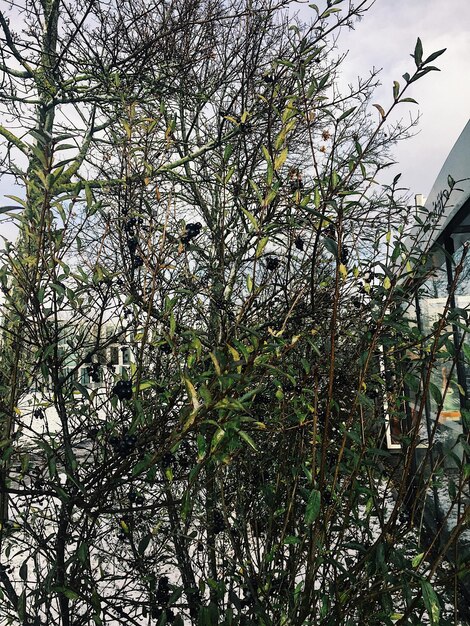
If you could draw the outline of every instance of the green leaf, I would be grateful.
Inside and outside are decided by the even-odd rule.
[[[50,139],[50,137],[46,132],[41,129],[30,129],[29,133],[39,144],[43,145],[43,146],[47,144]]]
[[[18,203],[25,208],[27,208],[27,204],[26,200],[20,198],[14,195],[5,195],[5,197],[10,199]]]
[[[426,59],[423,63],[423,65],[425,65],[433,61],[444,53],[447,49],[445,48],[446,49],[442,49],[433,53],[429,56]]]
[[[418,554],[412,559],[412,565],[414,568],[418,567],[423,559],[425,553],[423,552]]]
[[[229,159],[233,151],[233,145],[229,143],[228,143],[225,148],[223,156],[224,163],[225,161],[226,163]]]
[[[86,563],[88,559],[88,545],[86,542],[82,542],[84,543],[81,543],[77,551],[77,556],[79,560],[82,564]]]
[[[17,607],[17,611],[19,619],[22,623],[24,622],[26,615],[26,591],[24,590],[21,594],[18,599]]]
[[[312,490],[309,497],[306,508],[305,517],[305,523],[308,525],[312,524],[316,519],[320,511],[321,501],[321,493],[317,490]]]
[[[239,430],[238,433],[241,437],[241,438],[245,440],[252,449],[257,452],[258,451],[254,442],[248,433],[242,430]]]
[[[202,434],[198,433],[197,435],[197,439],[198,461],[200,461],[204,458],[206,451],[206,442],[204,437]]]
[[[19,574],[20,578],[24,581],[26,581],[28,577],[28,569],[27,560],[25,560],[22,564],[19,570]]]
[[[437,405],[440,406],[442,403],[442,395],[440,390],[437,386],[437,385],[431,382],[429,382],[429,389],[431,396]]]
[[[323,241],[326,249],[336,258],[338,257],[338,247],[336,241],[330,238],[325,237]]]
[[[428,612],[431,623],[431,626],[438,626],[439,622],[440,614],[440,607],[439,603],[438,598],[433,588],[430,583],[426,580],[421,580],[421,586],[424,604]]]
[[[283,542],[283,544],[288,545],[295,545],[301,543],[301,541],[298,537],[290,535],[288,536],[286,536]]]
[[[417,67],[421,65],[422,63],[423,49],[421,40],[418,37],[416,44],[413,56]]]
[[[342,114],[340,116],[337,121],[341,121],[345,119],[351,115],[356,109],[358,107],[354,107],[346,111]]]
[[[256,250],[256,258],[259,258],[262,254],[265,247],[269,239],[268,237],[265,237],[259,240]]]
[[[84,186],[85,190],[85,195],[87,208],[91,208],[93,204],[93,197],[91,189],[88,183],[85,182]]]
[[[150,534],[146,534],[140,541],[138,545],[138,553],[142,556],[143,556],[149,544],[152,537],[152,535]]]

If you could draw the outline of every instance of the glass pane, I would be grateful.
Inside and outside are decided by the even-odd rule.
[[[119,363],[119,354],[118,347],[114,346],[111,346],[109,352],[110,358],[109,362],[113,365],[118,365]]]
[[[463,446],[463,418],[465,414],[465,391],[469,375],[468,371],[469,363],[464,364],[459,348],[462,342],[467,342],[465,311],[454,310],[454,306],[461,309],[468,309],[470,300],[469,283],[470,270],[469,265],[470,258],[464,258],[462,271],[454,294],[450,293],[456,269],[462,259],[463,249],[460,245],[451,261],[443,255],[435,255],[433,260],[439,262],[432,275],[424,285],[419,301],[421,314],[421,327],[429,357],[433,358],[427,412],[427,430],[432,437],[428,453],[417,457],[426,459],[426,475],[434,477],[431,482],[433,498],[429,498],[426,505],[429,515],[434,516],[437,530],[442,524],[445,537],[459,523],[466,496],[462,481],[465,452]],[[434,335],[445,313],[447,324],[441,329],[438,350],[433,354]],[[446,265],[452,269],[448,277]],[[462,242],[462,233],[457,241]]]
[[[470,250],[465,253],[465,246],[460,246],[454,255],[456,268],[461,266],[461,270],[455,294],[455,306],[464,310],[459,320],[464,326],[469,324],[470,310]],[[459,339],[463,344],[462,349],[461,362],[461,384],[466,393],[467,399],[470,388],[470,339],[469,334],[464,331],[462,326],[458,326],[456,330]],[[466,233],[465,236],[470,239],[470,233]],[[459,242],[464,235],[459,234]],[[468,410],[470,407],[466,406]]]
[[[82,385],[86,385],[89,384],[90,380],[88,369],[89,368],[81,368],[81,379],[80,381]]]
[[[125,364],[129,364],[130,362],[130,352],[129,348],[125,347],[121,348],[122,352],[122,363]]]
[[[429,402],[430,406],[430,422],[429,426],[433,429],[437,417],[439,425],[437,431],[438,438],[442,434],[441,441],[449,444],[448,435],[441,426],[453,429],[452,423],[461,421],[460,401],[454,345],[454,330],[450,324],[442,328],[440,345],[431,374]],[[445,312],[450,306],[449,288],[445,257],[442,253],[436,253],[433,259],[441,264],[434,269],[433,276],[428,279],[424,285],[420,297],[421,324],[423,333],[429,337],[428,348],[432,349],[434,334],[438,327]]]

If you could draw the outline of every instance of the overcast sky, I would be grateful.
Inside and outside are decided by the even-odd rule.
[[[416,99],[420,105],[403,105],[403,116],[407,119],[410,111],[422,113],[418,135],[398,146],[395,153],[398,164],[391,176],[400,171],[403,175],[402,180],[405,187],[409,187],[412,193],[421,193],[427,196],[446,157],[470,117],[470,0],[377,0],[361,22],[357,23],[354,31],[344,31],[339,42],[341,51],[349,50],[344,66],[345,80],[354,81],[358,75],[365,76],[372,67],[382,68],[381,79],[382,85],[373,100],[386,108],[392,100],[392,85],[394,80],[402,81],[402,74],[407,71],[411,73],[415,64],[409,54],[413,51],[418,35],[423,43],[425,56],[441,48],[447,48],[446,53],[435,62],[443,71],[430,73],[412,86],[408,95]],[[0,204],[10,204],[3,197],[3,193],[13,193],[7,188],[6,180],[0,181]],[[11,237],[12,230],[0,222],[0,234]],[[301,10],[307,16],[309,11],[304,4]]]
[[[403,105],[403,114],[406,120],[410,111],[420,112],[419,134],[398,146],[395,151],[396,159],[399,163],[396,170],[402,172],[404,186],[409,187],[413,194],[421,193],[427,196],[448,154],[470,117],[470,0],[377,0],[361,22],[357,24],[354,31],[344,33],[340,41],[341,48],[349,51],[345,69],[350,80],[359,75],[367,75],[367,70],[373,67],[382,68],[381,79],[382,85],[374,101],[385,106],[391,104],[393,80],[403,83],[402,75],[406,72],[412,73],[415,61],[408,55],[414,51],[417,36],[421,38],[424,49],[424,58],[434,51],[447,48],[446,52],[434,62],[442,72],[431,72],[411,86],[408,95],[416,99],[420,105]]]

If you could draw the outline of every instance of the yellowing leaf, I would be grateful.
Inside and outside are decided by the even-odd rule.
[[[257,221],[253,214],[249,211],[243,207],[241,207],[241,208],[243,212],[249,220],[253,226],[255,230],[259,230],[259,226]]]
[[[238,361],[240,360],[240,356],[237,350],[232,346],[228,344],[227,345],[227,346],[231,354],[234,361]]]
[[[198,398],[196,390],[192,383],[189,379],[185,377],[184,380],[188,393],[189,398],[191,401],[195,410],[199,408],[200,404]]]
[[[126,534],[130,533],[129,532],[129,528],[127,524],[124,520],[120,520],[120,523],[121,527]]]
[[[268,237],[265,237],[259,240],[256,250],[256,258],[259,258],[262,254],[265,247],[268,241]]]
[[[298,342],[301,337],[301,335],[294,335],[292,338],[291,342],[291,346],[293,346]]]
[[[383,285],[384,289],[389,290],[391,286],[391,282],[388,276],[386,276],[384,280]]]
[[[382,106],[378,104],[373,104],[373,105],[379,112],[383,120],[385,117],[385,112]]]
[[[343,279],[344,279],[347,277],[348,271],[345,265],[341,263],[339,266],[339,272]]]
[[[274,170],[277,170],[276,171],[280,169],[284,163],[287,157],[288,153],[288,149],[286,146],[276,158],[274,162]]]
[[[217,358],[213,352],[209,352],[210,356],[214,364],[215,369],[218,376],[222,375],[221,374],[221,370],[220,365],[217,359]]]

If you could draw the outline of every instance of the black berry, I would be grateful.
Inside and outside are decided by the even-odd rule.
[[[300,250],[301,251],[303,251],[304,247],[304,241],[301,236],[297,236],[294,243],[296,248]]]
[[[277,269],[280,263],[278,258],[273,256],[272,257],[268,257],[266,263],[266,268],[271,271],[273,271]]]
[[[120,380],[115,385],[112,390],[112,394],[117,396],[121,400],[128,400],[132,399],[132,382],[128,381]]]

